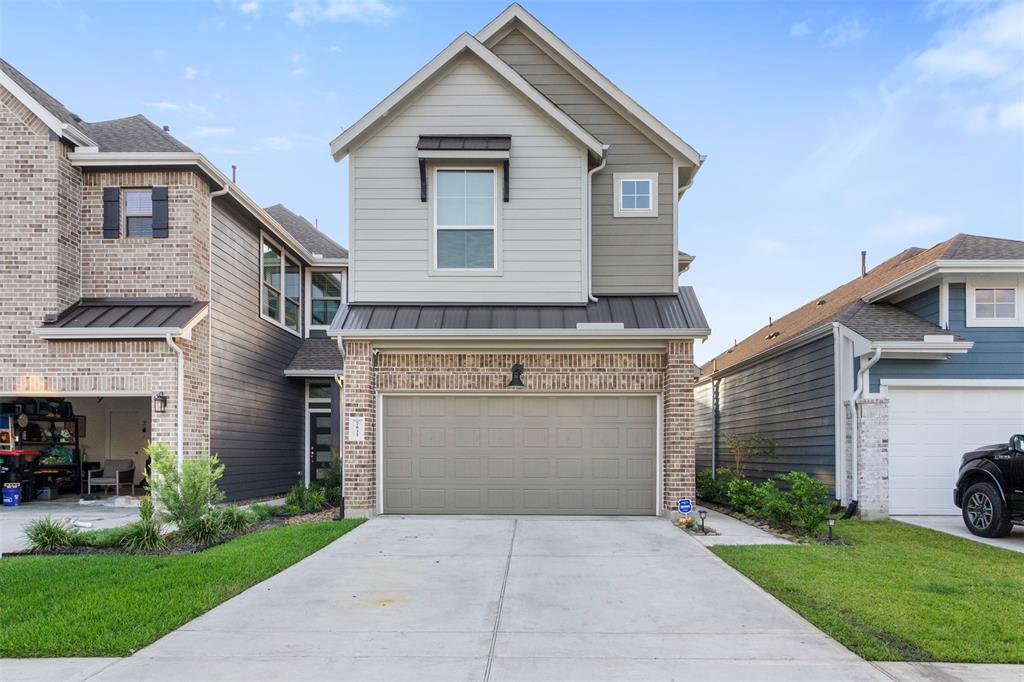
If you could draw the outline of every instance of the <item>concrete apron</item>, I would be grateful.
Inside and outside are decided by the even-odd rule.
[[[835,642],[723,563],[693,539],[659,518],[541,517],[377,517],[321,551],[225,603],[136,654],[89,676],[89,680],[309,680],[626,680],[697,679],[718,680],[891,679]]]

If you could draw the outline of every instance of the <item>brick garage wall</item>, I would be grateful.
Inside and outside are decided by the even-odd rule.
[[[346,502],[348,508],[373,511],[376,506],[376,395],[380,392],[411,391],[470,392],[507,390],[511,366],[518,361],[524,365],[524,392],[639,392],[664,394],[664,503],[667,510],[677,497],[694,495],[693,370],[691,341],[671,342],[666,352],[460,353],[415,353],[381,352],[374,357],[371,342],[349,340],[345,343],[346,360],[343,419]],[[366,419],[366,438],[361,443],[347,440],[348,418],[359,415]]]
[[[209,300],[209,189],[203,180],[193,171],[169,171],[165,172],[88,172],[83,175],[81,209],[82,297],[193,296],[200,300]],[[155,186],[168,186],[169,231],[167,239],[127,238],[123,229],[119,239],[103,239],[103,206],[102,193],[104,187],[151,188]]]
[[[868,398],[856,401],[860,411],[859,419],[855,418],[853,407],[849,401],[845,403],[847,453],[857,457],[858,498],[858,510],[861,517],[867,519],[889,518],[888,411],[888,400],[884,398]],[[852,463],[848,455],[846,464],[848,488],[852,495]],[[857,452],[853,453],[853,428],[857,428]]]

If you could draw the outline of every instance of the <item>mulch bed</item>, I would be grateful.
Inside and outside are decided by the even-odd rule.
[[[732,517],[780,538],[796,544],[819,544],[850,545],[854,543],[835,536],[830,543],[826,535],[810,536],[781,529],[772,526],[763,520],[745,515],[727,507],[700,499],[700,505],[721,514]]]

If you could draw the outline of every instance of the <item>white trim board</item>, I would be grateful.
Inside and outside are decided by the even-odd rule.
[[[1024,379],[924,379],[902,378],[881,378],[880,383],[880,388],[932,388],[967,389],[978,388],[982,389],[1003,388],[1024,388]]]

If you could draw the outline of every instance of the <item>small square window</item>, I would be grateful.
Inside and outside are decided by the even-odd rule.
[[[331,400],[331,386],[329,382],[309,382],[309,398],[311,401],[318,400]]]
[[[658,217],[657,197],[658,173],[613,173],[614,197],[613,213],[615,217]]]

